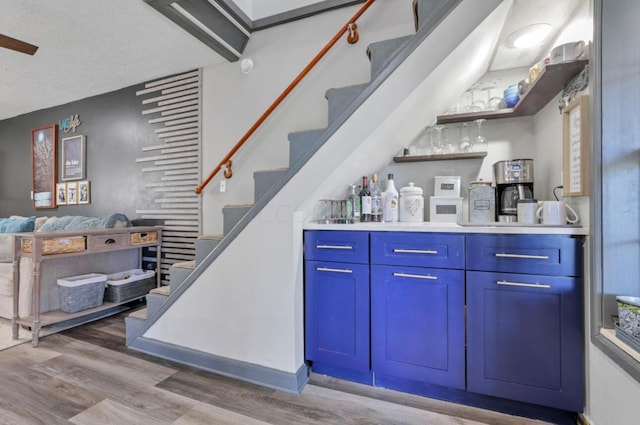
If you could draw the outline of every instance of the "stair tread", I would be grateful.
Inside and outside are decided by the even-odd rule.
[[[202,235],[198,236],[198,239],[205,240],[221,240],[225,237],[223,236],[225,235],[219,234],[215,235]]]
[[[189,260],[191,261],[178,262],[173,264],[172,267],[174,268],[191,269],[195,269],[196,266],[195,261],[196,260]]]
[[[267,169],[255,171],[254,173],[262,173],[277,172],[286,171],[290,168],[286,167],[281,168]]]
[[[137,310],[130,313],[129,316],[129,317],[138,319],[142,319],[146,320],[147,318],[147,310],[146,308],[142,308],[142,309]]]
[[[151,294],[167,295],[166,296],[170,295],[170,287],[167,285],[152,289],[148,292]]]
[[[254,204],[228,204],[223,207],[224,208],[250,208],[254,206]]]

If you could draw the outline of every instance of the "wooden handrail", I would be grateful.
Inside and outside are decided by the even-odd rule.
[[[195,190],[195,194],[200,194],[207,185],[222,168],[225,168],[225,177],[230,178],[232,174],[231,169],[231,158],[243,145],[277,107],[320,60],[335,44],[345,32],[349,31],[349,43],[358,41],[357,33],[354,33],[356,29],[355,22],[376,0],[368,0],[357,12],[336,34],[299,74],[252,126],[220,162],[209,175]]]

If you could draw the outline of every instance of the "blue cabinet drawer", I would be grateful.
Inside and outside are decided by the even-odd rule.
[[[347,231],[339,231],[321,230],[319,231],[306,231],[304,242],[305,260],[326,261],[369,264],[369,232]]]
[[[582,276],[582,239],[563,235],[467,235],[466,240],[466,270],[492,271],[563,276]]]
[[[381,265],[393,265],[461,269],[464,269],[464,236],[453,234],[421,233],[381,232],[371,232],[371,263]]]

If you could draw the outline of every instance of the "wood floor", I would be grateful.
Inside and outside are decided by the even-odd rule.
[[[37,348],[24,344],[0,352],[0,425],[40,424],[44,425],[73,424],[99,425],[104,424],[127,425],[132,424],[149,425],[164,424],[187,425],[193,424],[248,425],[294,425],[317,424],[344,425],[436,425],[506,424],[511,425],[544,424],[540,422],[406,394],[347,382],[313,374],[301,395],[294,395],[223,377],[130,351],[124,345],[124,314],[42,338]]]

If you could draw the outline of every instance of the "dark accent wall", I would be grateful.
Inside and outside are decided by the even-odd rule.
[[[59,216],[68,215],[98,216],[114,212],[124,213],[131,219],[136,218],[136,209],[147,209],[150,205],[141,205],[144,192],[141,169],[143,165],[136,163],[135,159],[141,156],[143,146],[158,144],[153,128],[147,123],[147,117],[143,117],[141,99],[136,96],[136,91],[142,89],[144,85],[139,85],[0,121],[0,218],[15,215]],[[60,145],[62,138],[80,134],[86,136],[86,179],[91,182],[91,203],[87,205],[59,206],[55,209],[44,209],[34,210],[30,196],[32,183],[30,143],[31,129],[56,123],[73,114],[78,114],[81,122],[75,133],[58,131],[58,182],[60,175]],[[150,182],[153,176],[145,176]]]

